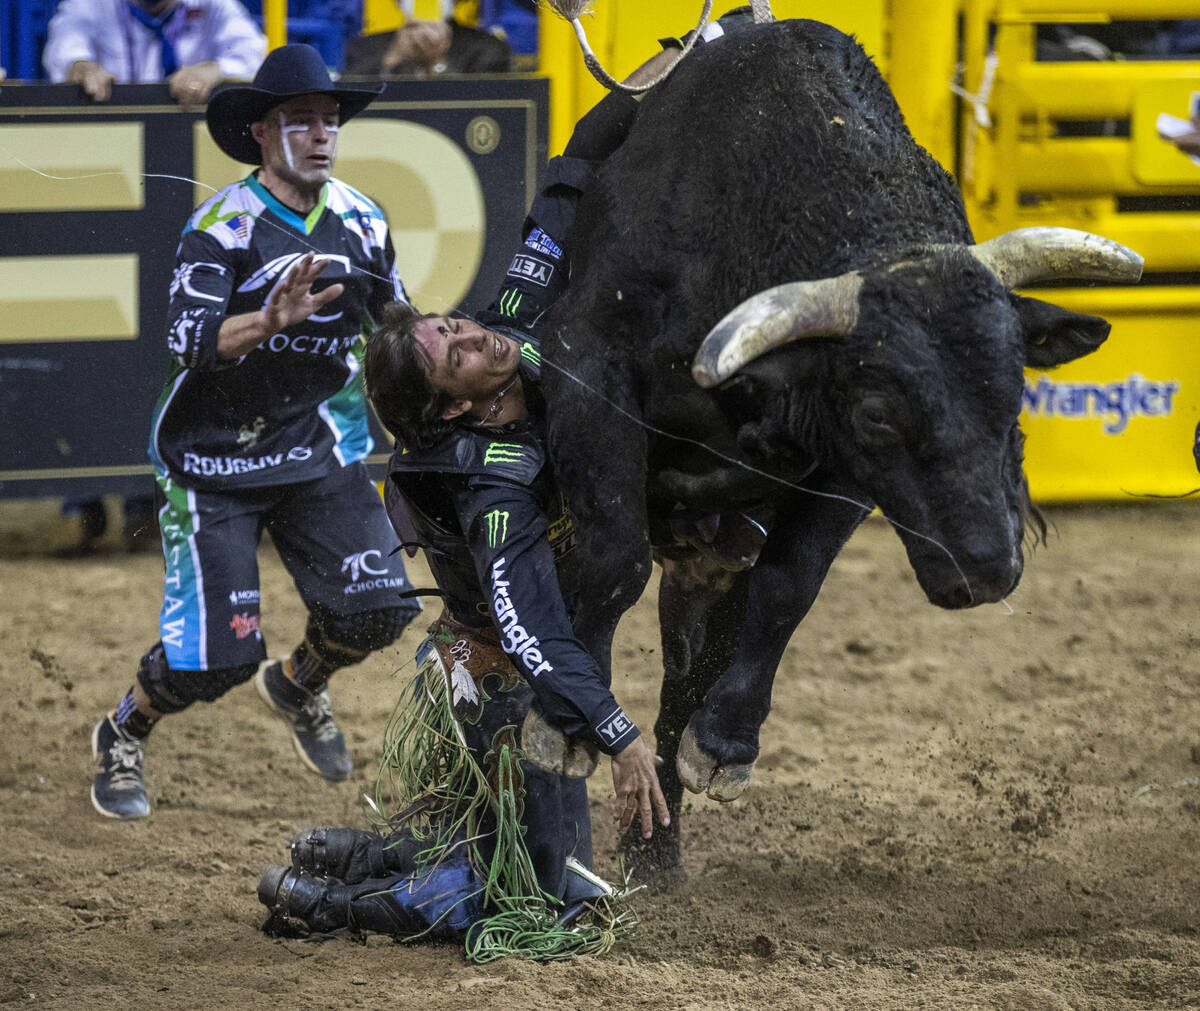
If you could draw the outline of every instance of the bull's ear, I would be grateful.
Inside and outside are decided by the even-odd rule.
[[[1096,350],[1106,339],[1111,328],[1107,321],[1099,317],[1074,313],[1052,304],[1037,299],[1012,295],[1012,299],[1024,329],[1027,365],[1037,368],[1050,368],[1084,356]]]

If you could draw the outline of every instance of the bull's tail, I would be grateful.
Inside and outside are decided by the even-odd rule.
[[[547,0],[549,7],[573,26],[582,51],[585,64],[595,79],[610,91],[617,90],[632,94],[639,94],[649,90],[666,78],[675,64],[673,63],[652,80],[638,84],[618,82],[607,73],[592,51],[580,19],[583,14],[588,12],[590,0]],[[712,0],[704,0],[699,22],[680,54],[680,59],[692,49],[708,22],[712,7]],[[766,19],[771,19],[769,0],[754,0],[755,18],[759,20],[760,8],[764,9]]]

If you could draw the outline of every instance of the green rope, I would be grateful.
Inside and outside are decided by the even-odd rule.
[[[632,935],[639,921],[632,909],[621,905],[629,892],[623,891],[610,898],[603,896],[589,904],[590,918],[588,922],[564,927],[558,923],[553,911],[545,906],[520,907],[517,900],[509,901],[511,906],[475,923],[468,931],[465,944],[468,956],[477,963],[484,963],[505,957],[517,957],[540,961],[562,960],[581,955],[604,955],[619,941]]]
[[[473,924],[465,936],[466,955],[480,964],[507,956],[545,961],[606,952],[636,928],[637,916],[624,903],[629,887],[590,903],[589,912],[565,928],[556,921],[562,903],[540,889],[520,820],[524,792],[521,751],[515,747],[516,727],[498,729],[484,764],[495,771],[495,791],[483,767],[474,760],[454,713],[449,681],[433,647],[398,700],[386,728],[383,753],[375,783],[374,802],[378,827],[393,832],[402,825],[425,845],[416,858],[419,879],[462,846],[480,881],[484,906],[496,911]],[[490,812],[495,823],[490,857],[485,855],[482,823]]]

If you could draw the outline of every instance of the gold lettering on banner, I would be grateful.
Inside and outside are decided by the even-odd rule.
[[[54,341],[132,340],[138,337],[138,256],[130,254],[107,255],[11,257],[0,258],[0,289],[3,293],[4,312],[0,314],[0,344]]]
[[[30,125],[0,124],[0,146],[12,155],[0,161],[0,212],[135,209],[144,207],[143,170],[144,129],[142,123],[125,122],[104,124],[70,123]]]

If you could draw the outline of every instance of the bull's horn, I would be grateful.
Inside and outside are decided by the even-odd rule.
[[[1056,227],[1027,227],[1005,233],[993,239],[970,247],[970,252],[1008,288],[1041,281],[1073,279],[1137,282],[1142,274],[1144,259],[1134,251],[1112,240],[1079,230]]]
[[[761,292],[747,299],[723,318],[706,336],[693,361],[692,376],[701,387],[713,387],[726,380],[748,362],[788,342],[802,338],[843,336],[852,332],[858,318],[858,298],[863,282],[860,274],[852,272],[830,278],[788,283]]]

